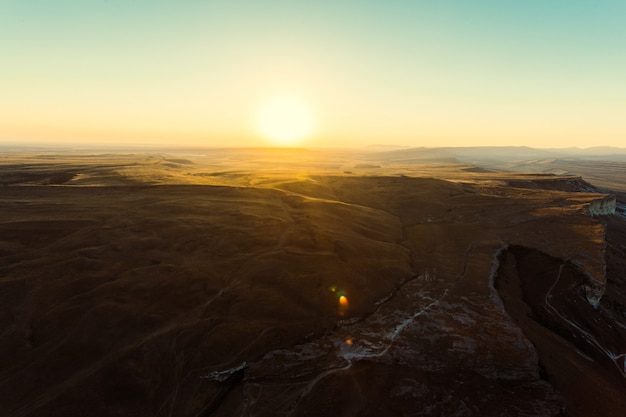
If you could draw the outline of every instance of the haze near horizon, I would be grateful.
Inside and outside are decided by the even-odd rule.
[[[187,145],[218,146],[360,146],[374,143],[416,146],[524,145],[538,147],[622,146],[626,135],[625,110],[626,36],[626,3],[619,1],[455,1],[398,3],[341,1],[337,2],[234,1],[229,3],[185,1],[60,1],[56,2],[0,0],[0,142],[39,143]],[[274,105],[277,97],[290,97],[287,108]]]

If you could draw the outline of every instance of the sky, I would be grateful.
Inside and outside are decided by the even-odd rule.
[[[133,0],[0,0],[0,142],[230,146],[271,146],[272,142],[259,131],[257,119],[269,97],[286,93],[306,104],[314,118],[314,130],[299,145],[318,147],[342,147],[378,144],[413,146],[449,146],[522,145],[538,147],[624,146],[626,139],[626,0],[561,0],[265,1]]]

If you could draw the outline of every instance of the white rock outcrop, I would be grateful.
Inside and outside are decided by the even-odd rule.
[[[588,207],[588,211],[591,216],[608,215],[615,214],[616,210],[616,197],[612,195],[609,195],[602,198],[594,200],[590,202]]]

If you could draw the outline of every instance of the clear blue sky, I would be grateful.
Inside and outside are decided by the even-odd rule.
[[[111,143],[190,143],[212,145],[257,145],[265,143],[253,121],[266,96],[287,91],[308,103],[316,117],[316,132],[308,144],[321,146],[383,143],[422,146],[452,145],[623,146],[626,140],[626,1],[529,0],[471,1],[147,1],[97,0],[68,1],[0,0],[0,141]]]

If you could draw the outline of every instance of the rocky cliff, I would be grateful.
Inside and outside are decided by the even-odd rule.
[[[588,204],[588,210],[589,214],[593,216],[608,215],[616,214],[616,197],[613,195],[607,195],[603,197],[592,201]]]

